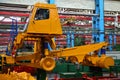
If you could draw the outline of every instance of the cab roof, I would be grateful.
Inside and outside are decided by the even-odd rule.
[[[33,6],[37,7],[46,8],[50,9],[51,8],[56,8],[56,5],[54,4],[49,4],[41,3],[37,3]]]

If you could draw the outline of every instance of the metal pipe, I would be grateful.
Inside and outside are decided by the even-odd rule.
[[[104,39],[104,30],[105,32],[104,27],[104,0],[99,0],[99,8],[100,12],[99,10],[100,16],[99,15],[100,20],[99,18],[99,24],[100,36],[100,42],[106,41]]]
[[[25,17],[29,17],[30,14],[28,13],[16,12],[12,12],[4,11],[0,11],[0,15],[5,16],[3,15],[8,16],[14,16]]]
[[[32,10],[30,9],[24,8],[20,8],[10,7],[0,6],[0,11],[15,11],[26,12],[30,12]]]
[[[27,29],[29,21],[29,17],[26,21],[26,25],[25,23],[23,30],[18,30],[18,32],[25,32],[26,28]]]
[[[69,12],[62,12],[64,13],[60,13],[58,14],[65,15],[74,15],[87,16],[100,16],[97,14],[82,14],[78,12],[73,12],[67,13]]]

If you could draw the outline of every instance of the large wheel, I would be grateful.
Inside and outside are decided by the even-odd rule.
[[[56,64],[54,59],[51,57],[44,57],[46,58],[42,58],[40,62],[40,64],[41,68],[47,71],[50,71],[54,69]]]

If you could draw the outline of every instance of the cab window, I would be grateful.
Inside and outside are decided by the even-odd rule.
[[[35,20],[40,20],[49,19],[49,10],[48,9],[44,9],[38,8],[35,15]]]

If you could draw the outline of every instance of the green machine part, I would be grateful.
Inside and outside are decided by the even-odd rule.
[[[114,46],[114,48],[116,51],[120,51],[120,44],[116,44],[116,46]]]
[[[99,77],[103,76],[104,72],[105,73],[111,74],[109,73],[114,72],[116,75],[117,76],[119,72],[120,74],[120,60],[115,60],[115,64],[118,64],[114,66],[109,67],[111,68],[109,69],[102,68],[90,66],[85,66],[80,64],[76,64],[68,62],[61,61],[63,62],[59,61],[57,62],[56,65],[55,69],[51,72],[54,73],[61,75],[60,76],[60,78],[78,78],[82,77],[83,74],[86,74],[90,77],[97,76],[101,76]]]
[[[74,42],[76,47],[77,46],[84,45],[85,43],[85,38],[79,37],[80,36],[76,36]]]
[[[64,62],[63,63],[57,62],[55,69],[51,72],[56,73],[60,75],[60,78],[78,78],[82,77],[82,74],[86,74],[90,76],[92,76],[91,72],[90,71],[88,66],[83,66],[79,64],[77,64],[66,62],[68,63]]]

